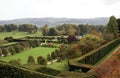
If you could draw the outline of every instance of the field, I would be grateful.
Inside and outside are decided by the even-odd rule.
[[[40,47],[36,47],[38,48],[29,49],[31,50],[24,51],[20,53],[17,53],[17,54],[5,57],[1,57],[0,60],[6,61],[7,62],[13,59],[17,59],[15,60],[20,59],[21,60],[21,64],[26,64],[27,62],[27,60],[28,56],[32,55],[35,59],[36,62],[38,56],[43,56],[45,59],[47,56],[47,54],[49,54],[55,50],[56,49],[58,48],[52,48]]]
[[[4,37],[7,37],[12,36],[14,38],[21,38],[27,36],[42,36],[42,34],[39,30],[37,33],[33,34],[29,34],[26,32],[19,32],[15,31],[13,32],[1,32],[0,35],[0,39],[4,39]]]

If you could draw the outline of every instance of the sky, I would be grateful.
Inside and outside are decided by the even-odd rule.
[[[67,18],[90,18],[105,17],[109,17],[113,15],[117,18],[120,18],[120,7],[119,9],[120,4],[120,0],[0,0],[0,20],[9,20],[23,18],[35,18],[50,17]]]

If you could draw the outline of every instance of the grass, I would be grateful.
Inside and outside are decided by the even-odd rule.
[[[17,54],[5,57],[0,57],[0,60],[8,62],[11,60],[16,59],[16,60],[19,59],[21,60],[21,64],[26,64],[27,62],[28,56],[32,55],[35,59],[36,63],[37,61],[37,57],[39,56],[43,56],[45,59],[47,56],[47,54],[49,54],[54,51],[56,51],[54,50],[58,48],[52,48],[40,47],[36,47],[38,48],[29,49],[31,50],[24,51],[20,53],[17,53]]]
[[[22,32],[15,31],[11,32],[1,32],[0,35],[0,39],[4,39],[6,37],[12,36],[14,38],[21,38],[27,36],[32,36],[30,37],[37,36],[41,36],[42,35],[41,31],[36,32],[38,33],[33,34],[29,34],[26,32]]]
[[[120,45],[117,46],[113,49],[106,55],[95,64],[95,66],[97,66],[102,63],[106,58],[107,60],[107,57],[111,55]]]
[[[66,60],[65,60],[61,62],[56,62],[47,66],[47,67],[61,71],[67,71],[68,69],[68,64]]]
[[[2,46],[7,46],[10,45],[18,43],[16,42],[10,42],[8,43],[2,44]]]

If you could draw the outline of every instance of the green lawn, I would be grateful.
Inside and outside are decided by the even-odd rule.
[[[58,48],[52,48],[40,47],[36,47],[38,48],[34,48],[30,50],[29,50],[19,53],[17,53],[17,54],[5,57],[0,57],[0,60],[8,62],[9,61],[13,59],[21,59],[21,64],[26,64],[27,62],[27,60],[28,56],[32,55],[35,59],[36,62],[38,56],[43,56],[45,59],[47,56],[47,54],[49,54],[54,51],[56,51],[54,50]]]
[[[12,32],[1,32],[0,35],[0,39],[4,39],[4,37],[7,37],[12,36],[14,38],[21,38],[27,36],[33,36],[31,37],[36,36],[41,36],[42,35],[41,31],[36,32],[38,33],[33,34],[29,34],[26,32],[22,32],[14,31]]]
[[[66,60],[65,60],[61,62],[56,62],[47,66],[47,67],[61,71],[67,71],[68,69],[68,64]]]

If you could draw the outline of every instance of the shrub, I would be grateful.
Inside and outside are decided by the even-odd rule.
[[[36,58],[38,59],[37,60],[38,64],[45,65],[46,67],[47,63],[46,59],[41,56],[40,56]]]
[[[7,56],[9,52],[7,48],[3,48],[2,51],[2,53],[6,56]]]
[[[35,62],[35,60],[33,56],[29,56],[28,58],[28,62],[27,60],[28,64],[34,64]]]
[[[0,48],[0,58],[2,55],[2,50]]]
[[[52,58],[50,54],[49,55],[48,53],[47,58],[48,61],[52,60]]]
[[[56,59],[57,57],[57,53],[56,52],[52,52],[51,55],[52,59]]]
[[[16,53],[14,48],[13,47],[9,47],[8,49],[12,56],[13,55]]]

